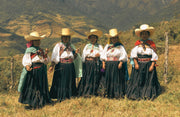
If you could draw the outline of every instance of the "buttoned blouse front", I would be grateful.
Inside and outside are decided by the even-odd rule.
[[[138,45],[134,47],[131,51],[131,58],[138,58],[138,54],[141,55],[152,55],[151,61],[157,61],[158,60],[158,56],[155,51],[151,48],[147,46],[146,45],[144,49],[142,45]]]
[[[126,62],[128,58],[127,59],[127,54],[123,46],[121,45],[119,45],[115,47],[114,48],[112,44],[107,44],[104,49],[103,52],[102,57],[101,55],[101,60],[103,60],[107,61],[107,57],[117,57],[119,61],[121,61]]]
[[[64,50],[66,47],[62,42],[58,43],[57,43],[53,49],[51,60],[53,62],[57,64],[58,62],[59,64],[60,59],[63,58],[70,58],[74,59],[74,56],[72,51],[66,50],[68,51]],[[60,51],[62,51],[61,55],[60,56]]]
[[[96,54],[100,54],[100,56],[101,56],[103,52],[103,48],[102,45],[97,44],[93,45],[94,44],[88,44],[84,47],[82,55],[82,61],[84,62],[86,57],[96,57]]]
[[[49,62],[49,58],[48,55],[46,59],[44,58],[42,57],[44,56],[36,55],[35,57],[31,58],[31,53],[26,53],[23,57],[22,63],[24,67],[28,65],[28,66],[32,66],[32,63],[42,63],[46,64]]]

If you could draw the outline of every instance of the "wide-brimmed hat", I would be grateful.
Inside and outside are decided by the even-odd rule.
[[[102,31],[95,29],[91,29],[90,32],[85,32],[85,34],[89,37],[91,35],[95,35],[99,37],[101,37],[103,33]]]
[[[27,41],[38,40],[44,39],[46,35],[42,35],[40,36],[38,32],[34,31],[33,33],[32,31],[29,35],[25,35],[24,37]]]
[[[147,24],[142,24],[140,27],[140,28],[135,29],[135,34],[139,37],[140,37],[140,33],[143,31],[147,31],[150,32],[150,37],[154,32],[154,27],[151,27]]]
[[[105,35],[109,38],[119,36],[121,32],[117,32],[119,31],[115,28],[114,29],[110,29],[109,32],[109,34],[106,33]]]
[[[62,28],[61,33],[58,35],[63,36],[70,36],[74,34],[72,31],[71,33],[69,28]]]

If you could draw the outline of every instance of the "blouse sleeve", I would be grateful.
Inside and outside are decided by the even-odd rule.
[[[123,46],[120,46],[120,53],[121,51],[119,61],[121,61],[126,62],[128,58],[127,59],[127,54]]]
[[[55,62],[57,64],[59,61],[59,48],[60,48],[59,44],[56,44],[56,45],[53,50],[51,60],[51,62]]]
[[[23,57],[22,63],[24,67],[28,65],[29,66],[31,66],[32,65],[31,56],[30,57],[31,53],[26,53]]]
[[[103,60],[107,60],[107,52],[108,44],[107,44],[104,49],[102,54],[101,55],[100,59],[103,61]]]
[[[152,57],[151,61],[157,61],[158,59],[158,54],[157,56],[156,51],[155,53],[153,49],[152,51]]]
[[[87,45],[86,45],[83,50],[82,57],[82,61],[84,62],[85,61],[86,53],[85,55],[86,51]]]
[[[138,46],[135,46],[131,51],[131,58],[137,58],[137,52]]]

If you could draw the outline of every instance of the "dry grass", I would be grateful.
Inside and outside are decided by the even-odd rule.
[[[18,100],[19,94],[18,92],[0,93],[0,117],[55,117],[107,117],[112,116],[110,117],[115,117],[119,116],[124,117],[130,116],[131,117],[151,117],[149,116],[156,117],[179,117],[180,115],[180,75],[177,74],[173,76],[171,81],[167,85],[163,84],[163,82],[161,79],[161,86],[162,86],[164,90],[163,90],[162,94],[153,101],[147,100],[136,101],[128,100],[127,98],[123,99],[109,99],[100,97],[82,98],[73,98],[69,100],[66,100],[60,103],[56,103],[55,105],[46,105],[44,108],[36,110],[26,110],[24,109],[24,105],[19,103]],[[50,73],[52,74],[48,74],[49,81],[51,84],[52,80],[52,75],[54,74]],[[163,56],[160,56],[159,65],[162,65]],[[170,50],[170,55],[175,55],[175,54],[176,49],[172,51]],[[170,58],[171,60],[175,60],[180,56],[177,52],[176,55],[179,55],[179,56],[175,56],[175,58]],[[174,67],[177,68],[179,64],[174,64]],[[160,66],[156,69],[160,70],[162,66]],[[174,62],[176,63],[178,60]],[[51,85],[50,83],[49,86]]]
[[[84,98],[73,98],[69,100],[66,100],[60,103],[56,103],[53,107],[53,105],[46,105],[44,108],[36,110],[25,110],[23,104],[18,103],[18,99],[19,95],[17,92],[11,92],[8,94],[0,94],[0,116],[3,117],[11,117],[9,116],[17,117],[15,116],[22,117],[28,117],[32,116],[37,117],[60,117],[58,116],[67,117],[92,117],[90,116],[97,117],[106,117],[113,116],[111,117],[120,116],[124,117],[131,116],[136,117],[143,116],[164,117],[169,116],[176,117],[180,116],[180,76],[179,76],[175,78],[168,84],[166,86],[161,83],[161,84],[165,90],[164,91],[160,96],[153,101],[147,100],[136,101],[128,100],[127,98],[123,99],[110,99],[98,97]]]

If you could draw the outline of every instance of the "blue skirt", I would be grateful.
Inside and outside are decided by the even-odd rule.
[[[76,84],[75,80],[76,76],[75,72],[74,63],[58,63],[55,67],[55,69],[53,79],[52,85],[50,90],[50,94],[51,98],[55,99],[59,99],[57,100],[61,101],[67,98],[69,99],[70,98],[73,96],[76,96],[77,94]]]
[[[150,67],[152,62],[151,61],[149,62],[138,62],[139,66],[139,70],[137,70],[134,68],[132,68],[131,77],[128,84],[127,93],[126,91],[127,98],[135,100],[144,99],[152,99],[152,100],[158,96],[160,94],[161,90],[160,84],[158,80],[156,71],[156,67],[153,68],[155,69],[151,72],[149,72],[149,67]]]
[[[41,107],[42,107],[46,104],[51,102],[51,101],[48,88],[47,72],[46,64],[45,66],[43,63],[41,67],[36,69],[32,69],[32,71],[28,71],[25,80],[26,78],[24,86],[22,90],[19,98],[19,102],[24,104],[28,104],[34,108]],[[35,64],[32,65],[32,66],[33,67]]]

